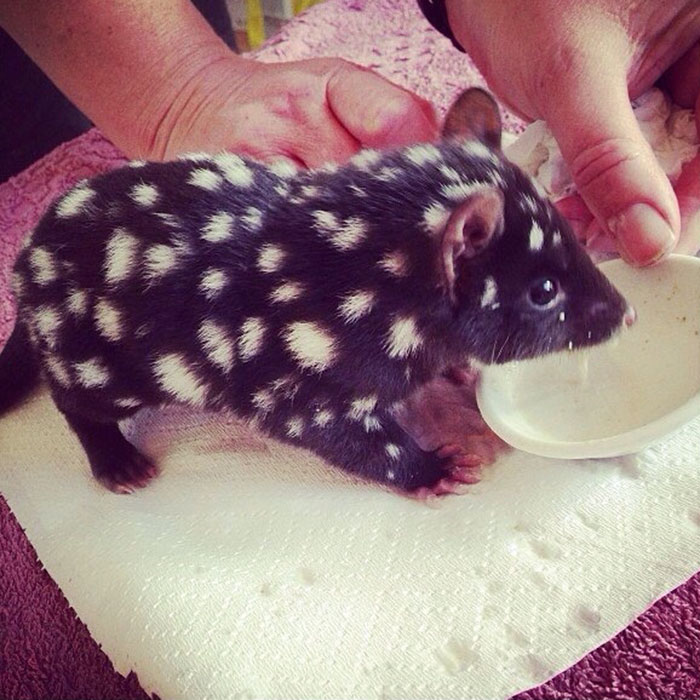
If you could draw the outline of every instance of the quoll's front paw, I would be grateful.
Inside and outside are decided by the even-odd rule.
[[[150,481],[158,475],[159,471],[155,465],[130,445],[117,453],[113,453],[92,463],[92,470],[95,477],[101,484],[111,491],[118,494],[129,494],[140,488],[147,486]]]
[[[379,476],[378,480],[403,494],[416,499],[423,500],[430,497],[464,493],[466,486],[477,483],[480,479],[480,471],[483,461],[480,456],[467,453],[457,444],[449,444],[431,452],[424,452],[414,445],[403,452],[402,459],[398,461],[386,471],[384,477]]]
[[[466,485],[478,483],[480,479],[480,468],[484,462],[480,455],[467,453],[457,444],[447,444],[429,455],[432,461],[438,465],[438,477],[433,483],[420,486],[414,490],[409,492],[410,496],[420,500],[426,499],[435,496],[441,496],[451,494],[463,494]]]

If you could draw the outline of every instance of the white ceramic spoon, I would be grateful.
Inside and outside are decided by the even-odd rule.
[[[559,353],[538,359],[484,367],[477,388],[477,401],[484,419],[494,432],[512,446],[534,454],[557,458],[581,458],[608,457],[634,453],[678,428],[700,414],[700,258],[675,255],[660,265],[644,269],[634,269],[618,259],[599,266],[637,311],[637,322],[610,342],[587,350]]]

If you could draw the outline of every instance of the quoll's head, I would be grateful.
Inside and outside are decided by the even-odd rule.
[[[448,113],[443,131],[443,139],[454,144],[453,156],[469,158],[469,148],[464,144],[477,143],[492,150],[495,178],[479,187],[453,209],[440,238],[440,265],[443,284],[453,306],[459,337],[466,353],[485,363],[499,363],[538,356],[565,349],[575,349],[600,343],[634,321],[634,310],[596,267],[576,239],[569,225],[550,202],[538,193],[531,179],[503,157],[500,147],[501,127],[497,105],[486,92],[472,88],[462,94]]]

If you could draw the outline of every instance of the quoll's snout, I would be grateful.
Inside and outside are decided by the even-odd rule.
[[[600,301],[591,305],[588,310],[588,314],[591,319],[596,319],[604,317],[616,311],[619,315],[620,307],[616,304],[612,304],[606,301]],[[630,326],[635,323],[637,316],[635,308],[623,299],[624,309],[622,317],[622,321],[626,326]]]

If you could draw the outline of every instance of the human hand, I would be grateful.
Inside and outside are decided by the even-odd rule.
[[[494,91],[520,114],[531,119],[545,119],[556,138],[578,188],[600,225],[614,238],[623,257],[636,265],[652,264],[674,249],[681,227],[678,199],[637,125],[629,102],[653,85],[670,67],[683,66],[683,57],[700,41],[700,6],[689,0],[668,0],[662,3],[641,3],[630,0],[593,0],[587,3],[562,3],[557,0],[531,0],[528,4],[507,2],[495,3],[485,0],[446,0],[452,31],[478,65]],[[697,97],[700,80],[700,70],[695,70],[696,84],[688,89],[692,98]],[[690,199],[700,202],[698,190]],[[685,85],[691,79],[686,68]],[[685,63],[693,65],[690,53]]]
[[[388,147],[434,139],[437,133],[436,117],[429,103],[370,71],[340,59],[326,58],[275,64],[259,63],[232,55],[215,63],[197,76],[197,81],[189,86],[186,94],[177,96],[165,111],[146,156],[159,159],[170,158],[187,151],[215,151],[225,149],[262,159],[283,156],[303,166],[314,167],[329,161],[343,162],[362,147]]]

